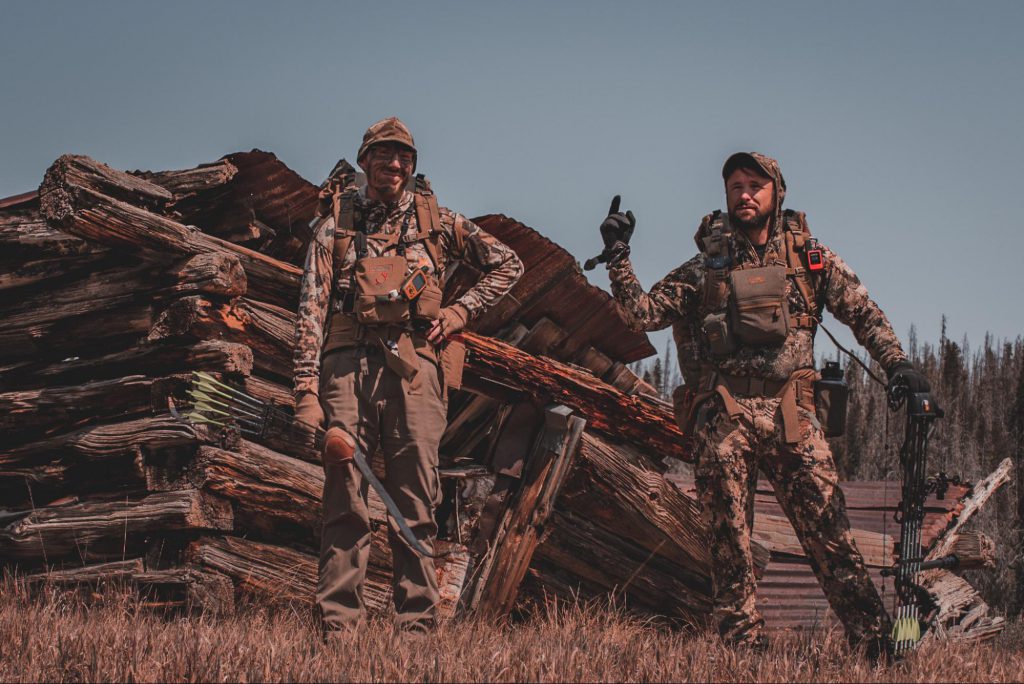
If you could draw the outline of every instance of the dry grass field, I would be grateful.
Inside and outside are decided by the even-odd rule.
[[[0,585],[0,682],[57,681],[505,681],[1020,681],[1024,675],[1024,625],[1018,621],[992,645],[929,644],[895,667],[875,669],[847,649],[838,635],[779,638],[765,654],[722,647],[714,638],[666,629],[602,606],[549,608],[518,624],[498,625],[476,620],[449,622],[430,638],[412,643],[397,639],[386,621],[372,621],[360,635],[322,646],[307,612],[267,611],[253,606],[229,616],[174,617],[158,615],[124,592],[104,592],[83,603],[81,596],[51,589],[32,597],[21,585],[8,579]]]

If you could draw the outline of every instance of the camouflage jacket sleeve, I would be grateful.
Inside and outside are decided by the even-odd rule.
[[[702,264],[702,258],[698,255],[667,275],[647,293],[640,284],[627,257],[621,258],[609,268],[612,293],[624,312],[627,322],[631,329],[640,332],[664,329],[676,321],[685,318],[696,310]]]
[[[471,288],[458,298],[457,303],[465,307],[471,320],[477,317],[494,304],[512,288],[522,275],[524,270],[522,262],[512,249],[492,236],[468,219],[442,207],[441,212],[442,225],[446,228],[445,233],[447,252],[454,258],[465,262],[483,274],[479,281]],[[460,220],[463,237],[460,249],[454,235],[456,220]]]
[[[306,390],[318,394],[319,384],[320,356],[324,337],[324,331],[332,285],[332,268],[334,229],[333,218],[327,217],[318,225],[308,249],[301,284],[294,345],[294,391],[296,396]]]
[[[869,296],[867,290],[852,269],[837,255],[826,247],[822,246],[828,269],[824,284],[824,299],[827,309],[841,322],[851,329],[858,343],[867,349],[871,357],[885,369],[907,358],[889,321],[877,304]]]

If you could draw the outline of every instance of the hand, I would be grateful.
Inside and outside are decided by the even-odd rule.
[[[324,465],[343,465],[354,460],[355,440],[349,433],[337,426],[333,426],[326,431],[322,456]]]
[[[631,210],[624,213],[619,212],[621,197],[617,194],[612,200],[608,215],[599,228],[606,249],[612,248],[616,243],[620,242],[628,245],[636,224],[636,220]]]
[[[464,329],[469,317],[466,308],[458,303],[441,309],[439,318],[434,321],[427,333],[427,341],[436,346],[440,346],[452,335]]]
[[[930,385],[924,375],[917,371],[909,361],[900,361],[887,370],[888,380],[887,391],[891,397],[896,387],[902,387],[909,393],[915,393],[930,392]]]
[[[301,393],[296,400],[294,413],[296,419],[310,428],[311,430],[322,427],[325,417],[323,410],[320,404],[318,395],[310,391],[306,391]]]

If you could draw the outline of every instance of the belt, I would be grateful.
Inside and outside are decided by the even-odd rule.
[[[810,368],[796,370],[787,380],[783,381],[747,376],[739,376],[718,372],[711,376],[712,382],[709,395],[717,393],[720,397],[727,412],[734,421],[743,413],[743,409],[736,403],[734,396],[747,397],[772,397],[781,399],[779,410],[783,419],[784,439],[787,443],[797,443],[800,438],[799,422],[797,409],[800,404],[814,410],[813,386],[818,374]]]
[[[717,377],[719,382],[725,385],[733,396],[752,397],[777,397],[790,380],[775,380],[758,377],[746,376],[739,376],[718,372]]]

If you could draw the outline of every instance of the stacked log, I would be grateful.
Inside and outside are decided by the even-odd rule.
[[[167,409],[181,399],[191,371],[204,370],[264,401],[290,407],[292,339],[301,268],[317,190],[266,152],[252,151],[184,171],[123,173],[83,156],[61,156],[47,172],[39,192],[0,206],[0,245],[4,250],[0,336],[0,561],[33,574],[34,580],[77,585],[116,579],[137,585],[155,605],[228,609],[234,596],[308,605],[315,584],[323,476],[317,452],[288,434],[270,432],[255,441],[178,422]],[[459,341],[468,351],[463,387],[449,396],[449,424],[441,445],[443,502],[438,509],[442,614],[475,611],[500,617],[544,595],[586,598],[611,594],[638,611],[701,625],[710,613],[711,593],[705,529],[692,495],[663,476],[669,462],[688,456],[670,410],[625,365],[653,352],[645,336],[627,331],[611,298],[587,283],[572,255],[507,217],[487,216],[477,221],[522,254],[528,270],[513,292]],[[371,608],[386,611],[391,599],[390,558],[384,505],[371,493],[372,546],[366,592]],[[760,571],[785,547],[778,534],[753,545]],[[472,274],[462,268],[445,291],[449,300],[470,283]]]

